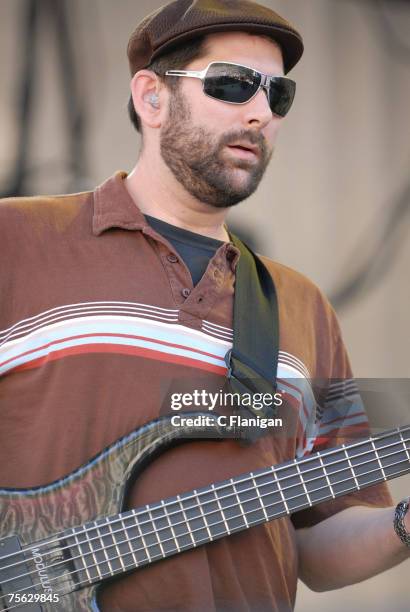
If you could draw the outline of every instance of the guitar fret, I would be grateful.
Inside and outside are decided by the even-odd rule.
[[[122,556],[123,556],[120,549],[116,539],[117,535],[118,534],[114,534],[110,521],[110,517],[106,517],[106,521],[108,528],[110,534],[114,545],[115,550],[117,554],[117,558],[120,564],[123,571],[126,571]]]
[[[168,523],[178,552],[182,551],[181,550],[171,521],[167,511],[166,505],[164,500],[161,500],[162,508],[163,508],[165,517]]]
[[[88,533],[88,529],[87,528],[84,532],[85,536],[86,539],[90,549],[90,553],[93,559],[94,563],[94,568],[95,570],[98,574],[101,580],[103,576],[100,569],[100,564],[95,553],[93,548],[93,544],[94,542],[90,540]],[[95,522],[91,524],[95,524]],[[98,532],[97,530],[97,533],[99,536]]]
[[[222,519],[226,530],[228,534],[229,536],[230,534],[230,529],[226,519],[224,511],[222,507],[216,491],[215,489],[215,485],[213,483],[211,486],[212,492],[215,498],[215,500],[221,513]]]
[[[265,506],[264,506],[262,498],[259,491],[259,487],[257,485],[253,472],[249,472],[252,479],[252,481],[256,491],[257,497],[266,520],[267,521],[269,521],[269,518],[267,514]]]
[[[134,563],[137,568],[139,564],[139,563],[135,555],[135,553],[131,545],[131,542],[128,534],[128,530],[126,526],[123,517],[120,521],[125,534],[125,538],[124,543],[128,545],[129,551],[129,553],[132,557]]]
[[[237,500],[240,510],[246,526],[246,528],[249,528],[249,524],[245,513],[235,485],[233,478],[231,478],[230,481],[234,491],[235,496]]]
[[[308,500],[310,506],[312,506],[312,502],[306,487],[304,482],[303,477],[298,464],[297,461],[296,457],[294,460],[294,461],[298,474],[300,478],[301,482],[302,485]]]
[[[387,480],[387,478],[382,464],[379,457],[378,452],[373,439],[370,440],[370,441],[375,454],[377,460],[381,470],[383,477],[384,480]]]
[[[100,548],[99,552],[103,554],[106,560],[99,563],[97,555],[93,555],[95,562],[100,564],[105,562],[112,577],[116,574],[112,566],[111,561],[106,551],[105,543],[100,532],[100,528],[96,520],[92,523],[95,527],[98,538],[97,540],[100,544]]]
[[[359,491],[361,487],[360,486],[356,477],[350,458],[346,449],[345,444],[344,445],[343,443],[342,448],[346,457],[356,485],[356,486]]]
[[[166,554],[163,548],[162,543],[158,535],[158,534],[154,520],[152,516],[150,507],[151,506],[147,505],[145,507],[148,513],[151,522],[153,527],[153,532],[160,548],[163,557],[165,558]]]
[[[326,471],[325,468],[326,455],[323,456],[323,460],[319,453],[314,453],[316,454],[307,460],[307,461],[303,459],[297,463],[300,472],[304,480],[304,484],[309,496],[312,506],[320,502],[335,496],[335,492],[332,486],[332,479],[331,474]],[[305,508],[309,506],[309,500],[308,498]]]
[[[322,466],[324,475],[332,495],[333,499],[335,499],[335,494],[329,478],[327,473],[325,464],[323,462],[322,457],[319,450],[319,452],[317,454],[318,457],[321,465]]]
[[[206,516],[203,510],[202,505],[199,499],[198,494],[196,489],[193,491],[199,508],[203,519],[205,524],[205,527],[207,531],[210,541],[213,541],[213,537],[211,531],[210,531]]]
[[[88,533],[89,529],[89,525],[94,523],[90,523],[81,533],[81,535],[84,535],[84,540],[80,541],[80,545],[81,549],[85,544],[89,549],[89,551],[86,550],[86,555],[88,555],[92,558],[93,564],[91,565],[87,565],[87,575],[90,575],[91,582],[95,582],[96,578],[101,580],[103,576],[102,576],[99,562],[93,548],[94,544],[94,541],[91,541]],[[90,570],[92,569],[97,575],[95,576],[91,576]]]
[[[196,544],[194,537],[192,533],[191,527],[184,508],[182,502],[180,495],[177,495],[177,499],[185,521],[187,526],[188,532],[194,546],[195,548]]]
[[[410,455],[409,450],[406,445],[406,442],[403,437],[402,431],[400,429],[399,433],[400,437],[402,443],[407,457],[410,462]]]
[[[271,470],[273,475],[275,479],[275,482],[278,488],[280,494],[287,513],[288,514],[290,514],[289,508],[282,490],[279,479],[278,479],[275,471],[274,466],[271,466]]]
[[[380,458],[387,479],[394,477],[403,471],[403,467],[407,468],[409,459],[408,451],[404,442],[400,428],[393,432],[389,432],[381,437],[375,439],[375,444],[378,450],[378,454]]]
[[[144,551],[146,555],[149,562],[153,561],[152,560],[149,550],[140,526],[138,522],[138,520],[136,520],[135,525],[137,529],[143,545]],[[136,511],[134,509],[133,512],[136,519]]]
[[[80,569],[80,571],[85,571],[85,572],[87,576],[87,580],[91,585],[93,582],[93,580],[90,574],[89,569],[86,563],[85,562],[85,557],[84,559],[86,553],[84,554],[81,548],[81,544],[77,535],[74,529],[72,529],[72,534],[74,537],[74,539],[79,551],[79,555],[74,555],[78,558],[75,560],[77,560],[81,561],[84,567],[83,569]],[[81,579],[80,582],[82,582]]]

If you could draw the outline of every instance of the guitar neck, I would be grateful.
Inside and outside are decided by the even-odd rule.
[[[278,466],[251,472],[136,509],[95,521],[66,531],[64,537],[75,566],[79,588],[148,564],[153,562],[297,511],[410,472],[410,426],[405,426],[359,442],[312,454],[308,457],[284,463]]]

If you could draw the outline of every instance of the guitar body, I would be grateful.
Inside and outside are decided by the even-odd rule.
[[[148,462],[172,445],[194,439],[240,437],[240,430],[220,424],[217,414],[194,412],[185,417],[203,417],[203,425],[174,427],[171,416],[163,417],[144,426],[121,439],[86,464],[64,478],[48,485],[31,489],[0,489],[0,612],[84,612],[97,609],[98,583],[168,557],[314,505],[407,473],[410,469],[410,425],[344,445],[237,476],[134,509],[125,509],[129,488]]]
[[[191,429],[171,426],[171,417],[164,417],[146,425],[121,439],[83,466],[68,476],[47,486],[30,489],[0,489],[0,556],[12,553],[6,542],[11,533],[18,535],[18,541],[22,549],[35,547],[36,542],[54,538],[55,534],[120,512],[124,506],[128,488],[143,468],[156,456],[172,445],[194,437]],[[30,606],[30,602],[10,609],[38,612],[81,612],[95,608],[96,585],[82,587],[79,591],[74,581],[76,573],[74,565],[60,550],[56,543],[55,549],[44,558],[26,551],[26,571],[33,572],[33,582],[42,584],[38,592],[42,593],[44,587],[58,591],[59,602],[46,602]],[[205,437],[224,437],[216,423],[214,427],[204,427],[202,431]],[[10,592],[18,592],[25,585],[10,582]],[[3,595],[0,589],[0,611],[7,610]],[[2,582],[2,566],[8,563],[0,561],[0,585]],[[46,566],[57,565],[54,569],[43,570],[42,564]],[[27,589],[26,593],[34,593],[36,589]],[[214,416],[206,413],[206,417],[217,420]],[[197,426],[194,433],[202,435]],[[11,556],[9,565],[14,561]],[[18,569],[18,574],[24,573]]]

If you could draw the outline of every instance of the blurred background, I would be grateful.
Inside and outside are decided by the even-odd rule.
[[[356,375],[363,378],[410,378],[409,348],[410,294],[409,272],[410,256],[409,224],[410,200],[410,2],[406,0],[263,0],[263,4],[276,10],[302,30],[306,48],[304,58],[291,74],[299,84],[295,104],[285,123],[269,170],[257,193],[231,213],[231,225],[260,252],[303,272],[320,286],[337,310]],[[164,3],[156,0],[0,0],[0,196],[79,191],[95,187],[118,169],[131,170],[139,152],[139,137],[130,125],[126,110],[129,93],[129,76],[125,50],[130,32],[140,19]],[[312,593],[301,585],[296,611],[331,610],[408,612],[410,596],[410,561],[360,585],[325,594]],[[395,501],[410,493],[410,476],[395,481],[390,485]]]

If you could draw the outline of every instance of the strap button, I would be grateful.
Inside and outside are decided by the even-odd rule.
[[[178,262],[178,258],[175,254],[171,253],[167,255],[167,260],[171,263],[176,263]]]
[[[183,288],[181,292],[184,298],[188,298],[191,293],[191,290],[188,288]]]

